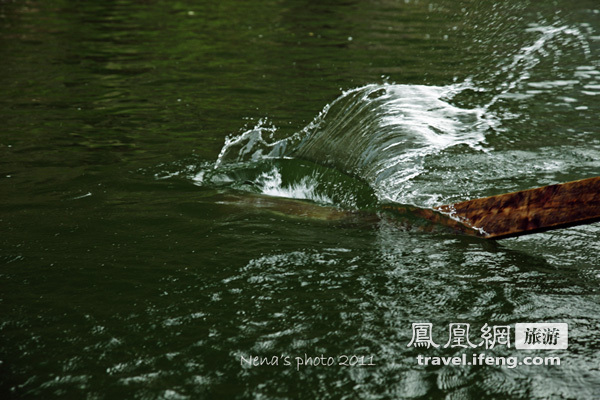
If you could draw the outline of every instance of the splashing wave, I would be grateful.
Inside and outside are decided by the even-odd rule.
[[[535,71],[550,54],[555,58],[562,55],[561,46],[575,46],[587,60],[592,53],[584,35],[579,29],[563,25],[549,26],[531,25],[527,31],[537,36],[529,43],[524,45],[519,51],[484,82],[477,84],[474,78],[468,78],[462,82],[444,86],[384,84],[371,84],[346,91],[328,105],[303,129],[284,139],[274,140],[277,129],[262,120],[254,127],[238,135],[227,138],[212,171],[206,175],[230,179],[232,168],[237,170],[276,160],[307,160],[321,166],[330,167],[356,178],[370,187],[379,202],[391,201],[423,207],[438,205],[446,199],[419,184],[419,180],[433,170],[444,170],[444,159],[455,166],[461,162],[451,160],[458,154],[480,155],[486,171],[494,173],[498,159],[491,154],[495,150],[488,140],[490,133],[502,133],[505,118],[518,118],[518,108],[509,104],[543,93],[538,87],[547,89],[571,87],[585,83],[590,74],[582,74],[581,70],[573,71],[572,76],[549,83],[535,82]],[[317,189],[324,183],[310,180],[324,178],[315,175],[286,184],[286,177],[280,178],[281,171],[269,167],[250,179],[258,190],[265,194],[312,200],[327,203],[335,200]],[[440,190],[446,188],[448,193],[470,177],[466,164],[463,171],[456,172],[454,176],[445,175],[449,182],[439,182]],[[454,154],[451,148],[458,148]]]
[[[371,84],[345,92],[337,99],[325,107],[315,119],[301,131],[285,139],[269,142],[265,137],[272,133],[273,128],[264,126],[262,121],[255,127],[236,137],[228,138],[215,165],[216,170],[228,162],[244,163],[273,158],[290,157],[311,161],[321,165],[330,166],[357,177],[370,185],[380,201],[395,201],[411,203],[406,185],[413,178],[423,172],[425,157],[461,143],[478,150],[484,150],[485,132],[493,126],[493,120],[484,118],[484,109],[466,109],[455,106],[443,99],[462,89],[458,85],[441,87],[416,85]]]

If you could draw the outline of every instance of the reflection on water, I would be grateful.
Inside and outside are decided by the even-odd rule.
[[[2,133],[0,137],[0,274],[2,278],[0,333],[0,393],[1,398],[126,398],[149,399],[241,398],[397,399],[564,398],[591,399],[600,397],[598,363],[600,225],[596,224],[495,242],[420,227],[416,218],[404,220],[374,213],[380,202],[390,200],[424,207],[599,175],[600,145],[597,116],[600,111],[600,14],[596,2],[463,1],[295,2],[83,2],[32,2],[0,3]],[[416,364],[417,354],[451,356],[472,353],[460,348],[418,349],[408,346],[413,322],[431,322],[437,343],[446,343],[450,322],[470,323],[474,342],[483,326],[552,321],[568,323],[571,335],[567,351],[524,351],[499,346],[484,352],[494,356],[561,356],[561,367],[425,366]],[[373,366],[243,366],[240,357],[322,356],[373,356]]]

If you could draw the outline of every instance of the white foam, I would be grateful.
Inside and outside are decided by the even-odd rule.
[[[283,185],[281,173],[274,167],[270,172],[261,174],[254,182],[262,194],[278,197],[311,200],[319,203],[328,204],[333,204],[333,200],[327,196],[317,192],[317,187],[318,183],[316,179],[312,179],[307,176],[303,177],[299,182],[286,186]]]

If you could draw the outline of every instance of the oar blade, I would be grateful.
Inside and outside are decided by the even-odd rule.
[[[457,218],[464,224],[482,232],[482,236],[496,239],[516,236],[576,225],[600,221],[600,177],[581,180],[483,198],[466,201],[459,203],[437,207],[436,209]]]

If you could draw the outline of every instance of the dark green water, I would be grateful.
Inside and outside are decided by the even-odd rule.
[[[413,228],[419,221],[368,218],[359,213],[388,200],[424,207],[600,175],[600,4],[596,1],[291,1],[0,1],[0,398],[245,399],[363,399],[600,398],[600,223],[496,242]],[[570,330],[568,350],[464,349],[460,348],[418,349],[408,346],[413,322],[432,322],[435,342],[446,344],[450,322],[470,323],[472,342],[477,342],[483,326],[536,322],[566,322]],[[418,366],[416,355],[449,356],[479,352],[497,356],[559,356],[561,366]],[[372,356],[371,366],[247,366],[241,357]]]

